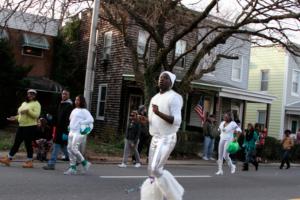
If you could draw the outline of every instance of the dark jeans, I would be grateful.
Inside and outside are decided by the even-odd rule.
[[[27,157],[28,159],[32,159],[33,157],[33,151],[32,142],[36,133],[37,127],[38,126],[29,126],[25,127],[19,127],[17,130],[15,138],[14,143],[9,153],[9,156],[13,157],[18,151],[21,144],[24,140],[26,150],[27,152]]]
[[[283,152],[281,164],[280,168],[282,168],[286,162],[287,165],[287,169],[288,168],[290,167],[290,163],[289,159],[290,155],[290,150],[283,150]]]
[[[50,160],[48,161],[48,165],[54,166],[56,163],[57,157],[60,151],[62,151],[67,159],[68,157],[67,145],[63,145],[55,143],[54,143],[52,151]]]

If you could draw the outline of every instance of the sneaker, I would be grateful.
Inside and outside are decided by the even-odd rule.
[[[133,166],[137,168],[141,167],[141,164],[140,163],[137,163]]]
[[[233,164],[232,163],[231,170],[231,174],[234,174],[236,170],[236,166]]]
[[[11,161],[8,157],[7,155],[6,157],[4,157],[0,159],[0,163],[1,163],[7,166],[10,166],[10,163]]]
[[[124,163],[122,163],[117,166],[121,168],[126,168],[128,166]]]
[[[206,160],[210,160],[205,156],[201,159]]]
[[[208,159],[213,161],[216,160],[212,157],[211,157]]]
[[[33,168],[33,164],[32,160],[29,160],[25,162],[22,166],[24,168]]]
[[[42,167],[44,168],[42,169],[47,170],[55,170],[55,169],[54,165],[47,165]]]
[[[84,167],[83,165],[84,172],[87,172],[91,166],[92,164],[91,163],[87,161],[86,165]]]
[[[74,169],[72,169],[71,166],[66,172],[65,170],[64,175],[76,175],[77,173],[78,172]]]

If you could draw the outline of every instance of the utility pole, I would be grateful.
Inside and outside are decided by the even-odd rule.
[[[98,17],[99,10],[100,0],[94,0],[93,10],[92,15],[90,32],[90,36],[88,52],[86,70],[85,79],[84,92],[84,96],[86,100],[87,108],[88,109],[92,108],[91,107],[91,94],[93,89],[92,86],[93,85],[92,82],[94,81],[93,74],[94,69],[93,64],[94,66],[95,53],[96,43],[95,45],[96,37],[96,31],[97,27]]]

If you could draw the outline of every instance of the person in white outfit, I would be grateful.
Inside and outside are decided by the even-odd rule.
[[[228,112],[224,114],[223,120],[225,120],[220,123],[219,129],[221,133],[220,135],[220,139],[218,149],[218,160],[217,162],[218,166],[218,170],[215,175],[223,175],[223,171],[222,167],[224,158],[227,162],[228,166],[230,167],[232,175],[234,172],[235,174],[236,167],[232,162],[228,152],[227,153],[227,148],[230,142],[231,142],[235,139],[234,135],[242,132],[239,126],[232,119],[231,114],[232,113]]]
[[[141,188],[141,200],[161,200],[165,199],[172,200],[181,200],[184,192],[183,188],[169,171],[164,170],[164,166],[175,146],[177,140],[176,135],[181,123],[181,111],[183,103],[182,97],[177,93],[171,89],[175,81],[176,77],[172,72],[165,71],[160,74],[159,81],[159,87],[160,91],[151,99],[148,113],[149,127],[149,131],[152,136],[149,153],[149,157],[148,170],[149,178],[146,179]]]
[[[86,135],[83,135],[82,130],[82,126],[88,126],[92,129],[93,124],[94,120],[90,113],[86,108],[86,103],[85,98],[81,95],[80,95],[76,97],[75,102],[75,110],[74,108],[70,115],[70,119],[69,130],[70,128],[68,139],[68,145],[67,147],[69,155],[70,162],[70,166],[68,170],[63,174],[68,175],[73,175],[77,174],[76,165],[76,163],[81,163],[85,171],[89,171],[88,170],[91,165],[92,164],[85,159],[80,151],[80,147],[84,144],[86,137]]]

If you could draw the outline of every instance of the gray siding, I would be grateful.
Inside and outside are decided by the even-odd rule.
[[[218,64],[214,73],[213,74],[215,75],[210,75],[208,74],[203,76],[201,80],[203,80],[209,82],[223,82],[234,87],[242,89],[247,89],[248,85],[248,75],[249,71],[250,55],[250,49],[251,47],[249,42],[247,42],[234,38],[230,38],[224,45],[220,45],[216,48],[218,53],[237,54],[242,56],[243,58],[242,75],[241,81],[233,81],[232,78],[232,66],[234,61],[229,59],[222,59]]]
[[[300,93],[299,96],[296,96],[292,94],[292,80],[293,72],[294,70],[298,70],[300,73],[300,58],[298,57],[296,57],[288,53],[285,55],[288,56],[288,70],[287,83],[286,100],[286,105],[292,104],[300,101]]]

